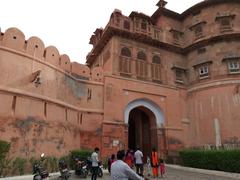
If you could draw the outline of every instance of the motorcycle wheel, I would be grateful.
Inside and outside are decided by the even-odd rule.
[[[88,174],[88,171],[87,170],[83,170],[83,178],[86,178]]]
[[[98,171],[98,177],[102,177],[103,176],[103,172],[101,168],[99,168]]]
[[[33,180],[41,180],[42,179],[40,175],[35,175],[33,178]]]

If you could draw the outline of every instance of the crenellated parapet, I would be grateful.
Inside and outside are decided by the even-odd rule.
[[[0,38],[0,46],[3,48],[7,48],[8,51],[11,51],[18,52],[25,55],[41,61],[45,63],[50,64],[58,69],[62,70],[70,75],[74,76],[77,79],[98,81],[102,82],[102,72],[101,68],[93,69],[91,70],[88,66],[75,62],[71,62],[71,61],[68,55],[64,54],[60,54],[60,53],[56,47],[52,46],[45,47],[43,41],[39,38],[35,36],[31,37],[27,40],[26,41],[25,36],[23,32],[16,28],[9,28],[3,33],[1,33]]]

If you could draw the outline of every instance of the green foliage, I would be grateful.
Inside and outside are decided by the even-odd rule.
[[[11,145],[11,144],[5,141],[1,140],[0,141],[0,177],[4,175],[4,174],[5,169],[7,169],[10,163],[10,161],[11,160],[7,159],[7,153],[9,152]]]
[[[105,158],[103,161],[103,168],[106,169],[108,168],[108,159],[110,158]]]
[[[75,169],[75,158],[78,158],[83,161],[87,159],[87,157],[91,156],[92,151],[86,150],[77,150],[79,149],[71,151],[69,156],[70,158],[70,162],[69,160],[70,164],[70,167],[71,169]]]
[[[30,163],[33,168],[33,165],[40,162],[40,159],[36,159],[35,157],[31,157],[29,160]]]
[[[12,167],[15,171],[17,168],[19,175],[23,175],[25,172],[25,166],[27,162],[27,160],[22,158],[17,157],[13,162],[13,167]]]
[[[65,155],[67,156],[63,156],[59,158],[59,162],[60,160],[64,160],[67,164],[68,167],[70,167],[70,158],[71,160],[70,155]]]
[[[46,157],[45,161],[44,159],[45,163],[45,168],[46,166],[49,172],[54,172],[58,171],[58,159],[57,158],[53,156],[48,156],[50,157]]]
[[[184,166],[185,166],[204,169],[217,170],[223,171],[230,172],[240,173],[240,150],[183,150],[179,152],[179,154],[182,160]]]

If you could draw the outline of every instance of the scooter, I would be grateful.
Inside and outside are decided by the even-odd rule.
[[[33,176],[34,174],[33,180],[49,180],[49,173],[42,167],[41,163],[44,159],[44,153],[42,153],[41,156],[41,162],[35,163],[33,166]]]
[[[81,159],[76,158],[75,161],[75,174],[78,176],[82,178],[86,178],[87,176],[87,168],[86,170],[87,166],[85,162],[80,160]]]
[[[65,179],[63,180],[68,180],[68,179],[71,175],[67,166],[66,162],[64,160],[60,160],[59,163],[59,169],[61,176],[60,174],[60,178]]]

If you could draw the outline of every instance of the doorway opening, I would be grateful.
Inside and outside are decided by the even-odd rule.
[[[157,137],[157,129],[156,120],[155,116],[152,111],[145,107],[141,106],[142,107],[137,107],[131,110],[129,114],[128,129],[128,148],[131,149],[135,150],[138,146],[143,153],[144,155],[144,161],[146,161],[146,157],[149,156],[153,147],[157,150],[158,146]]]

